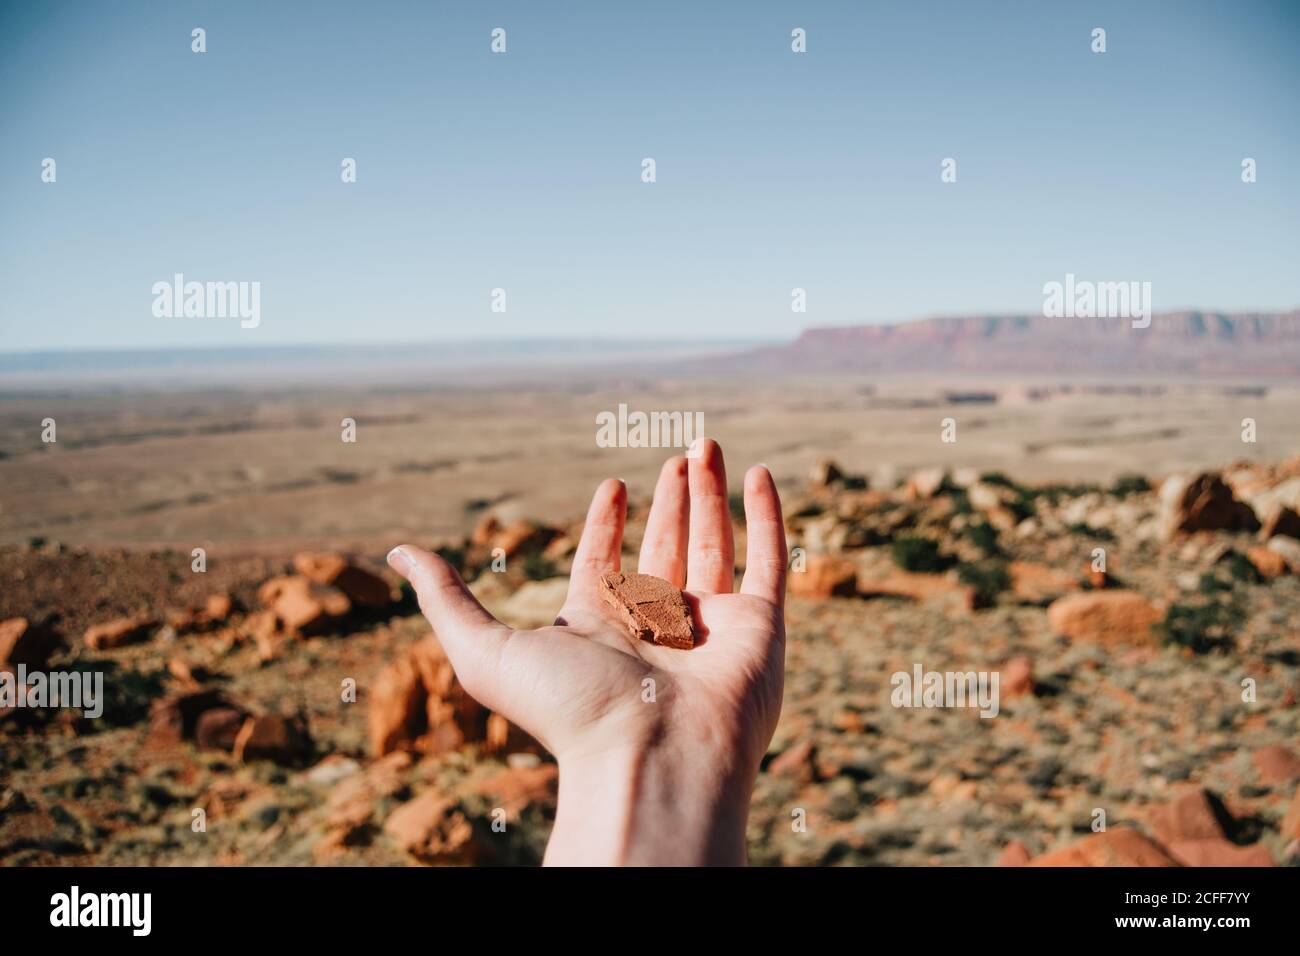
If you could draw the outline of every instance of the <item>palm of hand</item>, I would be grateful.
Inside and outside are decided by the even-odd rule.
[[[670,459],[659,478],[637,569],[683,587],[695,614],[698,642],[690,651],[635,640],[597,592],[602,573],[620,568],[627,491],[620,481],[607,481],[596,491],[575,557],[567,600],[554,626],[530,630],[509,630],[479,605],[450,566],[437,557],[406,546],[400,549],[410,565],[406,572],[467,693],[537,737],[553,754],[595,756],[634,743],[668,740],[675,746],[706,750],[706,758],[754,770],[775,728],[781,702],[784,652],[783,599],[786,561],[783,523],[775,488],[765,468],[752,469],[744,482],[749,550],[741,593],[733,593],[734,549],[721,454],[715,443],[705,440],[695,460]]]

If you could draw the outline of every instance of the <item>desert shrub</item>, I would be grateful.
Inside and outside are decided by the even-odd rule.
[[[1198,580],[1197,591],[1203,595],[1212,596],[1226,592],[1231,592],[1233,585],[1229,582],[1224,580],[1212,571],[1202,572]]]
[[[1001,553],[998,534],[995,528],[986,522],[978,522],[970,525],[967,530],[966,535],[969,541],[987,557],[994,557]]]
[[[940,573],[953,565],[953,559],[949,556],[941,554],[938,543],[928,538],[916,536],[901,536],[892,541],[891,550],[893,561],[905,571],[927,573]]]
[[[1225,557],[1227,570],[1231,578],[1235,581],[1243,583],[1258,583],[1263,580],[1254,564],[1243,553],[1236,551],[1231,551]]]
[[[980,481],[985,484],[998,486],[1018,491],[1022,489],[1011,479],[1002,472],[995,471],[981,474]]]
[[[1078,536],[1092,538],[1098,540],[1114,541],[1115,535],[1107,528],[1102,527],[1094,528],[1082,522],[1077,522],[1067,527],[1067,533]]]
[[[1172,604],[1158,627],[1164,643],[1189,649],[1198,654],[1230,650],[1234,646],[1233,632],[1241,623],[1242,613],[1234,603],[1212,601],[1199,604]]]
[[[958,576],[962,583],[972,588],[975,594],[975,603],[977,607],[989,607],[996,603],[997,596],[1011,587],[1011,579],[1006,563],[1000,560],[990,560],[977,563],[963,563],[958,566]]]
[[[1148,492],[1152,488],[1144,476],[1136,474],[1125,474],[1118,477],[1109,490],[1110,495],[1121,497]]]

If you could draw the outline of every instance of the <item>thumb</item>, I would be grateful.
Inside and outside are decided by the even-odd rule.
[[[417,596],[421,610],[433,628],[461,683],[469,694],[489,709],[499,710],[498,702],[493,700],[496,683],[493,678],[498,671],[501,652],[512,631],[486,611],[469,590],[455,569],[441,557],[410,545],[402,545],[393,549],[387,556],[388,564],[411,584]]]

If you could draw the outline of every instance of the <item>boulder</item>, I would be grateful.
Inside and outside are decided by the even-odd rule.
[[[302,575],[284,575],[267,580],[258,590],[259,601],[274,612],[281,629],[288,633],[306,635],[324,633],[350,612],[352,604],[343,592],[330,586],[319,584]]]
[[[63,643],[62,636],[51,622],[36,623],[26,618],[17,617],[0,621],[0,664],[25,665],[32,670],[44,668],[50,657]]]
[[[1157,807],[1149,812],[1149,819],[1154,833],[1161,842],[1167,845],[1182,841],[1226,839],[1209,793],[1199,788],[1185,792],[1169,803]]]
[[[1300,777],[1300,758],[1284,745],[1276,744],[1255,750],[1251,760],[1262,782],[1272,785],[1286,784]]]
[[[1031,859],[1029,852],[1023,843],[1014,840],[1004,848],[994,865],[1001,867],[1015,867],[1027,865]]]
[[[232,751],[235,760],[242,762],[265,759],[284,765],[296,764],[310,753],[311,741],[305,718],[300,715],[264,714],[247,718],[235,736]]]
[[[94,650],[114,649],[147,640],[157,623],[153,618],[145,615],[136,615],[116,619],[92,626],[85,632],[84,641],[87,646]]]
[[[1119,827],[1111,830],[1093,834],[1063,848],[1047,853],[1032,860],[1028,865],[1038,867],[1156,867],[1179,866],[1179,862],[1157,845],[1131,828]]]
[[[245,722],[245,712],[233,707],[220,706],[204,710],[199,716],[195,724],[194,735],[194,743],[201,749],[229,752],[233,751],[237,737]]]
[[[344,555],[333,553],[300,553],[294,557],[294,570],[314,583],[339,589],[355,605],[372,608],[386,607],[392,601],[392,591],[387,581],[379,575],[358,566]]]
[[[1267,541],[1266,548],[1281,556],[1292,573],[1300,574],[1300,542],[1287,536],[1276,536]]]
[[[382,670],[369,697],[367,724],[371,754],[379,757],[405,748],[427,753],[442,753],[469,744],[479,745],[486,753],[497,750],[526,751],[539,749],[535,740],[502,718],[493,722],[491,713],[466,693],[456,678],[451,665],[436,638],[430,637],[411,646],[406,653]]]
[[[402,849],[424,863],[448,865],[465,865],[474,863],[479,857],[480,849],[476,843],[472,824],[459,808],[457,801],[431,791],[418,796],[397,808],[385,821],[384,830]]]
[[[1001,669],[999,688],[1000,696],[1005,699],[1010,699],[1033,694],[1035,690],[1032,663],[1029,658],[1021,656],[1010,660]]]
[[[1075,593],[1059,599],[1047,609],[1048,620],[1054,632],[1076,641],[1092,641],[1108,646],[1127,644],[1145,645],[1156,643],[1152,628],[1161,618],[1161,612],[1142,595],[1130,590],[1100,590]]]
[[[1070,592],[1078,589],[1078,582],[1074,575],[1032,562],[1018,560],[1010,562],[1008,568],[1012,583],[1012,593],[1016,600],[1022,603],[1036,605],[1045,605]]]
[[[1163,527],[1166,535],[1216,530],[1235,531],[1255,531],[1259,529],[1259,522],[1250,506],[1236,499],[1231,488],[1215,473],[1203,473],[1191,479],[1184,476],[1172,476],[1162,484],[1159,495]]]
[[[809,476],[809,485],[815,489],[828,489],[844,480],[844,472],[834,461],[827,459],[819,462],[812,467]]]
[[[916,470],[910,477],[904,489],[904,496],[911,500],[922,500],[934,497],[942,487],[947,476],[947,470],[941,466]]]
[[[1280,553],[1266,546],[1253,546],[1248,549],[1246,557],[1263,579],[1273,579],[1287,574],[1289,570],[1288,562]]]
[[[1168,845],[1169,854],[1184,866],[1195,867],[1271,867],[1275,864],[1268,850],[1260,844],[1238,846],[1221,837],[1204,839],[1175,841]]]
[[[492,800],[505,811],[508,819],[517,819],[519,814],[530,804],[537,803],[555,805],[558,781],[558,767],[551,763],[543,763],[533,767],[509,767],[473,785],[473,792]]]
[[[823,555],[808,555],[803,570],[792,570],[788,577],[788,591],[791,596],[818,600],[833,597],[852,597],[856,592],[857,569],[855,564],[849,560]]]
[[[149,740],[156,746],[175,746],[183,740],[195,740],[199,719],[207,711],[218,708],[239,710],[219,690],[212,688],[200,688],[174,693],[160,699],[151,706],[149,716]]]
[[[1260,540],[1266,541],[1277,536],[1285,536],[1295,539],[1300,539],[1300,513],[1293,509],[1284,505],[1277,505],[1268,515],[1262,525],[1259,535]]]

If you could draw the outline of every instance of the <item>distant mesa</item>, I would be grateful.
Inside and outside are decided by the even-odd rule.
[[[1154,314],[1150,328],[1134,330],[1129,319],[1048,318],[1038,315],[933,318],[900,323],[808,329],[791,343],[705,360],[717,367],[771,368],[789,372],[855,372],[1058,373],[1121,374],[1150,373],[1197,376],[1243,375],[1290,376],[1300,373],[1300,311],[1276,313],[1171,312]],[[981,401],[980,392],[961,393],[963,401]]]

